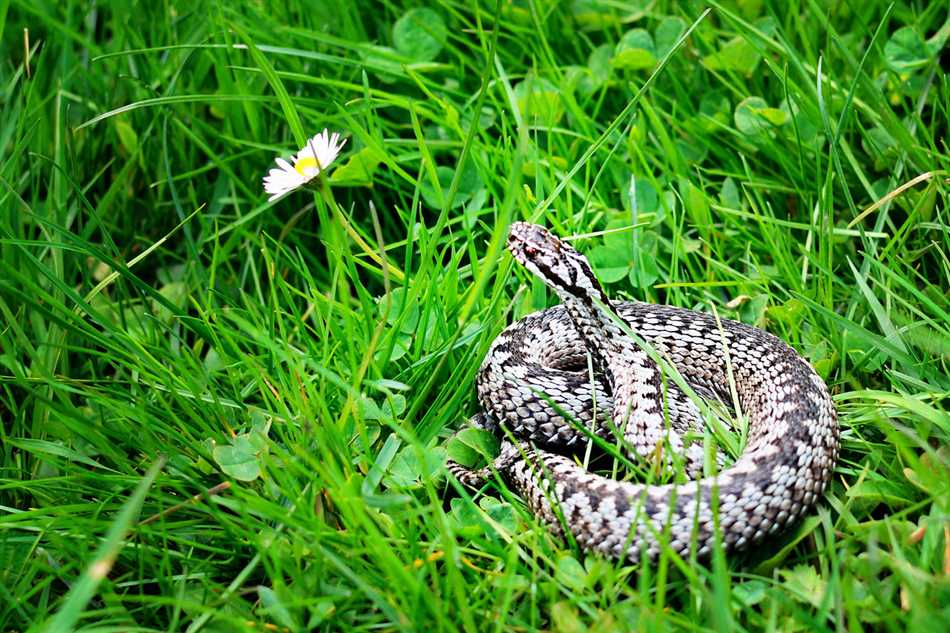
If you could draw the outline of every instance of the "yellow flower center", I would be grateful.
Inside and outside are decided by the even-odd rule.
[[[319,169],[319,164],[315,157],[305,157],[296,162],[294,168],[302,177],[309,177],[305,170],[310,169]]]

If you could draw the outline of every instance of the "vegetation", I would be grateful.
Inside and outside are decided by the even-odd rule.
[[[937,630],[950,619],[950,268],[947,40],[950,24],[944,3],[916,2],[505,0],[497,2],[165,2],[0,0],[0,629],[6,631],[589,630]],[[504,254],[505,228],[514,219],[531,219],[577,239],[613,295],[710,311],[767,328],[803,353],[830,385],[843,426],[841,461],[824,502],[793,529],[745,553],[704,562],[664,556],[654,567],[586,555],[548,532],[501,483],[474,495],[445,480],[443,460],[477,450],[476,438],[453,435],[476,409],[474,378],[490,342],[509,321],[557,300]],[[267,170],[324,128],[345,133],[347,146],[316,187],[269,203],[260,183]]]

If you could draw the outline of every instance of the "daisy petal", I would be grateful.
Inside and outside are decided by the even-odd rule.
[[[266,193],[274,194],[268,199],[271,201],[304,185],[326,170],[338,157],[347,140],[341,137],[337,131],[331,134],[327,128],[312,137],[291,159],[293,163],[281,157],[274,158],[278,168],[272,168],[263,179],[263,187]]]

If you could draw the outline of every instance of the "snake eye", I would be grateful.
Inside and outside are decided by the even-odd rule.
[[[525,246],[524,251],[525,255],[529,257],[534,257],[537,253],[537,249],[531,246]]]

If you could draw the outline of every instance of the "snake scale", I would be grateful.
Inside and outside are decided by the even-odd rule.
[[[569,531],[581,548],[619,558],[656,557],[664,544],[680,555],[708,556],[718,537],[726,550],[739,550],[794,522],[821,496],[835,466],[840,441],[836,412],[824,382],[801,356],[775,336],[744,324],[685,309],[637,302],[613,302],[607,297],[583,255],[541,226],[518,222],[509,229],[508,248],[514,258],[554,290],[563,303],[514,322],[495,339],[479,371],[477,386],[482,413],[473,418],[474,425],[494,430],[501,438],[501,451],[490,466],[476,471],[450,461],[447,468],[465,486],[480,487],[494,470],[557,535]],[[733,404],[748,420],[746,448],[729,467],[720,453],[712,461],[717,473],[703,477],[705,456],[702,438],[704,422],[694,397],[687,396],[639,344],[616,321],[621,320],[676,371],[700,400]],[[619,434],[630,458],[641,463],[679,463],[692,480],[655,485],[615,480],[589,472],[571,458],[558,454],[587,440],[591,433],[612,441]]]

